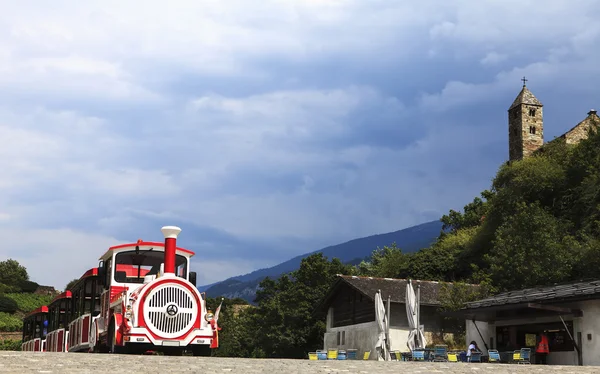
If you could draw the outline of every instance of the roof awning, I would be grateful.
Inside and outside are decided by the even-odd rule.
[[[467,308],[456,311],[442,313],[448,317],[463,318],[467,320],[472,320],[489,322],[503,320],[518,319],[532,317],[571,315],[574,317],[579,317],[583,316],[582,310],[568,307],[536,303],[529,302],[529,303],[496,305],[476,308]]]

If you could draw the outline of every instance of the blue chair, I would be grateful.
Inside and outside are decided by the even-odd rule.
[[[530,359],[530,355],[531,349],[529,348],[522,348],[520,351],[520,356],[521,360],[520,363],[527,364],[531,364]]]
[[[351,360],[355,360],[357,357],[357,349],[348,349],[347,352],[347,359]]]
[[[487,360],[491,363],[495,363],[494,362],[500,363],[501,361],[500,355],[498,351],[494,349],[489,349],[491,350],[488,350],[489,359]]]
[[[436,345],[434,350],[434,354],[433,361],[448,361],[447,352],[447,346],[445,345]]]
[[[425,351],[423,350],[416,350],[412,351],[412,357],[413,361],[424,361],[425,359]]]
[[[482,353],[480,352],[471,352],[471,354],[469,357],[469,362],[480,362],[481,364],[481,359]]]

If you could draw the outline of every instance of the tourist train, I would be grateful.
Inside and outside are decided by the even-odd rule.
[[[182,229],[174,226],[166,226],[161,229],[165,239],[164,243],[139,240],[135,243],[112,246],[101,256],[99,265],[87,271],[67,290],[54,298],[49,305],[41,307],[24,316],[22,351],[132,353],[162,352],[169,355],[181,355],[186,351],[196,356],[210,356],[211,349],[218,347],[218,327],[217,322],[220,306],[215,315],[207,308],[205,295],[196,289],[196,273],[190,271],[190,259],[195,252],[176,246],[176,240]]]

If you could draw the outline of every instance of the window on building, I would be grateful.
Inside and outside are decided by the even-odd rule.
[[[341,345],[345,345],[345,331],[342,331],[341,338]]]
[[[341,342],[340,340],[341,334],[339,330],[337,333],[337,345],[339,346]]]
[[[535,126],[530,126],[529,129],[530,134],[535,134],[536,132],[536,130]]]
[[[529,109],[529,115],[531,116],[535,116],[536,112],[536,109]]]

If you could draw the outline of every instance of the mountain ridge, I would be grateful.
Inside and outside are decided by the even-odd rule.
[[[241,275],[228,278],[222,281],[197,287],[199,290],[205,292],[208,297],[214,297],[221,296],[229,298],[241,297],[252,304],[260,281],[267,277],[276,278],[283,274],[298,269],[302,259],[316,253],[321,253],[330,259],[335,257],[346,263],[356,263],[363,259],[370,257],[372,251],[379,247],[388,246],[395,242],[397,246],[407,253],[417,251],[432,244],[439,235],[442,229],[442,221],[437,220],[423,223],[396,231],[357,238],[338,244],[329,246],[294,257],[275,266],[260,269]]]

